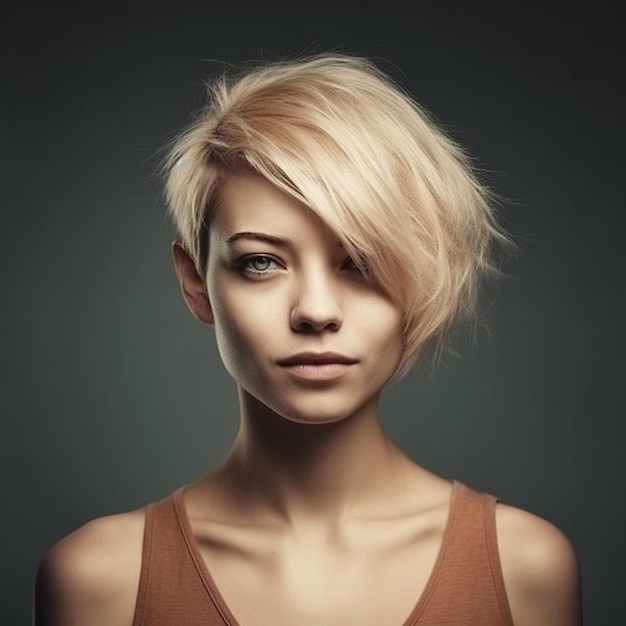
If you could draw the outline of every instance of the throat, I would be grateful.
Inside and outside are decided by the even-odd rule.
[[[232,493],[246,493],[246,503],[256,510],[264,510],[292,522],[297,517],[308,519],[322,518],[328,520],[339,517],[359,503],[375,497],[397,482],[399,468],[406,459],[384,434],[377,415],[367,419],[349,419],[327,424],[298,424],[268,411],[263,414],[244,415],[238,435],[231,451],[220,471],[232,486]]]

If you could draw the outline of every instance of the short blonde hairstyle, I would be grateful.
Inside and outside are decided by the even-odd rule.
[[[479,181],[466,153],[440,129],[422,108],[367,59],[334,54],[325,54],[301,59],[263,63],[230,78],[225,75],[210,83],[208,104],[190,127],[175,140],[166,162],[166,197],[179,237],[203,276],[206,271],[208,230],[224,176],[243,169],[257,173],[310,208],[336,233],[348,252],[403,311],[404,351],[396,374],[404,374],[427,347],[440,348],[450,326],[460,318],[471,318],[476,310],[479,284],[485,276],[498,273],[494,258],[494,245],[508,240],[496,223],[490,193]]]

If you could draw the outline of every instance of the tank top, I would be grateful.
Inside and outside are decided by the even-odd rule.
[[[498,551],[495,522],[495,497],[478,493],[458,482],[454,482],[447,521],[437,558],[425,588],[417,600],[413,610],[402,626],[514,626],[506,595]],[[200,553],[184,509],[183,492],[181,488],[165,499],[147,506],[140,579],[133,626],[240,626],[216,586]]]

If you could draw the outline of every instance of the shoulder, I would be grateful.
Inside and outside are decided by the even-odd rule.
[[[530,513],[514,507],[498,504],[496,510],[497,537],[504,581],[515,625],[549,626],[578,626],[581,622],[580,580],[578,561],[572,545],[566,536],[553,524]]]
[[[38,569],[35,594],[35,626],[52,626],[74,624],[85,626],[121,626],[132,623],[140,574],[145,514],[144,508],[131,512],[99,518],[86,524],[54,545],[43,558]]]

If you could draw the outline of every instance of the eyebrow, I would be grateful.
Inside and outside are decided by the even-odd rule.
[[[266,242],[281,247],[288,247],[292,245],[291,241],[288,239],[260,232],[242,231],[244,232],[238,232],[232,235],[226,240],[229,244],[241,239]]]
[[[233,234],[226,239],[226,243],[229,245],[238,240],[243,240],[260,241],[284,248],[293,248],[294,244],[290,239],[260,232],[246,231],[241,231]],[[344,246],[338,238],[335,245],[340,249],[344,249]]]

